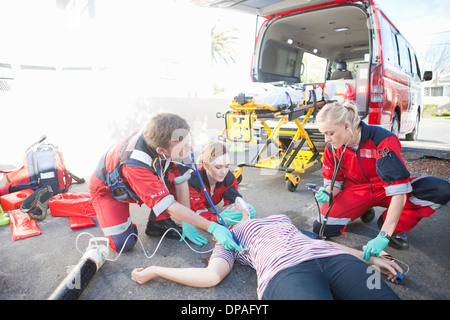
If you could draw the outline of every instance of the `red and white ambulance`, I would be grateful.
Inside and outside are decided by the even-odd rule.
[[[241,1],[213,0],[198,0],[194,2],[209,6],[226,8],[254,14],[264,20],[256,40],[251,75],[254,82],[294,84],[305,83],[321,83],[334,84],[336,88],[336,100],[352,99],[356,101],[360,116],[367,124],[379,125],[409,140],[417,139],[421,114],[423,107],[422,100],[423,90],[421,82],[425,80],[431,80],[432,74],[429,70],[422,74],[415,51],[410,44],[374,1],[338,0],[245,0]],[[280,136],[289,132],[289,127],[280,132]],[[315,133],[312,128],[309,133]]]

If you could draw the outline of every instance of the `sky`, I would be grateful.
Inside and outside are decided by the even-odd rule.
[[[55,7],[56,0],[0,0],[0,25],[2,32],[2,47],[0,51],[0,62],[6,63],[39,64],[47,65],[68,63],[68,56],[72,59],[71,64],[89,64],[99,65],[117,61],[117,55],[124,56],[130,55],[132,50],[132,59],[128,59],[127,66],[134,67],[143,60],[152,67],[151,61],[156,59],[163,54],[166,59],[179,59],[181,67],[192,66],[208,58],[209,52],[208,43],[199,40],[209,37],[209,30],[219,19],[223,28],[237,28],[235,47],[238,58],[237,66],[227,66],[235,74],[249,74],[255,30],[255,18],[246,14],[232,13],[227,10],[193,7],[184,4],[189,0],[170,1],[126,0],[97,0],[107,10],[100,13],[94,21],[74,19]],[[378,0],[377,2],[411,43],[420,56],[430,44],[439,45],[450,42],[450,20],[448,16],[450,9],[450,0]],[[173,10],[175,1],[182,10]],[[153,44],[164,44],[157,49]],[[192,70],[187,68],[185,72],[192,74]],[[202,81],[199,76],[195,81]]]
[[[429,0],[425,1],[419,0],[379,0],[376,1],[388,16],[413,46],[420,56],[424,53],[430,45],[436,46],[446,44],[450,44],[450,20],[449,16],[450,10],[450,1],[446,0]]]

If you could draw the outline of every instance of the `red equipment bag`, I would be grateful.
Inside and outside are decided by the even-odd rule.
[[[35,219],[31,218],[28,214],[23,212],[19,210],[13,210],[8,212],[10,218],[10,222],[11,232],[12,241],[14,241],[34,236],[39,235],[42,233]]]
[[[69,220],[70,226],[72,230],[77,229],[93,226],[95,226],[96,225],[93,219],[89,217],[83,217],[73,216],[69,216]]]
[[[10,193],[27,189],[37,190],[37,189],[50,186],[54,195],[61,193],[67,192],[73,180],[79,183],[85,183],[84,179],[80,179],[67,170],[64,164],[63,156],[56,146],[49,144],[44,144],[41,142],[47,138],[44,136],[27,149],[24,159],[23,167],[13,172],[0,171],[4,173],[6,192],[3,189],[3,193]]]
[[[51,215],[54,216],[84,217],[89,217],[91,218],[97,216],[91,202],[90,193],[66,193],[54,196],[48,203]]]

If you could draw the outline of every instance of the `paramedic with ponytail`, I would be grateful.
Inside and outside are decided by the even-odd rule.
[[[247,211],[253,219],[255,210],[251,205],[245,203],[241,195],[238,191],[238,183],[234,175],[229,169],[230,161],[230,157],[227,146],[223,142],[215,141],[205,145],[200,156],[197,160],[199,167],[198,171],[206,190],[210,196],[212,202],[215,206],[223,201],[223,210],[220,215],[228,225],[233,225],[242,219],[242,211]],[[189,181],[190,209],[198,214],[208,220],[220,223],[209,202],[203,190],[199,177],[195,174],[191,174]]]
[[[321,209],[321,221],[314,221],[313,231],[318,233],[322,226],[323,217],[327,213],[331,192],[333,192],[333,201],[324,230],[324,236],[339,236],[343,233],[348,223],[362,216],[375,205],[387,208],[377,221],[380,231],[377,237],[367,243],[363,256],[367,261],[371,255],[378,256],[388,244],[395,249],[408,249],[409,243],[405,233],[414,228],[422,218],[431,216],[438,208],[445,205],[450,200],[450,185],[447,181],[434,177],[423,177],[411,178],[401,155],[401,145],[398,137],[383,128],[366,124],[360,120],[356,107],[352,104],[343,105],[337,102],[325,105],[319,112],[316,118],[320,132],[324,134],[327,145],[324,152],[323,167],[324,186],[315,195],[317,200],[324,204]],[[334,189],[330,190],[331,182],[335,173]]]
[[[91,179],[89,188],[92,201],[101,228],[105,236],[109,238],[111,248],[117,252],[130,250],[138,240],[135,236],[128,237],[131,233],[137,234],[137,227],[131,222],[129,207],[129,203],[145,204],[151,209],[145,233],[151,237],[160,237],[170,228],[180,229],[173,221],[171,217],[184,222],[183,229],[190,229],[188,239],[201,246],[208,242],[194,227],[209,231],[221,244],[230,249],[240,249],[234,241],[231,232],[223,226],[205,219],[195,213],[189,209],[189,187],[187,182],[190,177],[190,172],[183,165],[175,163],[171,160],[186,158],[191,152],[189,127],[184,119],[175,114],[163,113],[153,116],[144,128],[132,134],[109,149],[103,157]],[[166,236],[178,239],[180,235],[171,229]]]

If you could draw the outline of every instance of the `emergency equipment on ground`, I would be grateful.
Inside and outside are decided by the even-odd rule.
[[[0,189],[0,195],[6,194],[27,189],[35,190],[49,186],[52,188],[54,194],[64,193],[68,191],[73,181],[80,183],[85,183],[84,179],[76,176],[67,170],[65,166],[63,156],[57,147],[51,144],[42,144],[47,137],[44,135],[27,149],[25,153],[23,165],[20,169],[14,171],[8,170],[0,170],[0,173],[4,173],[5,186]]]

